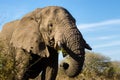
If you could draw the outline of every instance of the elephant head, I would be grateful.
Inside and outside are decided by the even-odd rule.
[[[79,66],[74,66],[74,69],[70,70],[69,71],[69,66],[66,68],[64,68],[65,72],[69,72],[67,75],[71,77],[76,76],[81,70],[84,62],[85,52],[85,48],[92,50],[91,49],[90,47],[83,38],[82,35],[78,29],[77,29],[75,20],[71,14],[65,9],[61,7],[55,6],[48,6],[50,7],[40,8],[39,8],[32,12],[26,15],[19,21],[17,29],[14,32],[12,36],[11,43],[14,47],[20,48],[33,53],[41,56],[42,57],[49,57],[50,55],[48,48],[48,46],[49,46],[56,50],[60,47],[64,48],[71,58],[72,61],[78,65]],[[72,63],[68,64],[71,65],[75,65]],[[74,72],[72,75],[70,74],[69,73],[72,73],[74,70]]]

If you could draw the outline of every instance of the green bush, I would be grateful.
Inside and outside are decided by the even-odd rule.
[[[7,43],[0,42],[0,80],[13,80],[14,74],[14,69],[15,71],[14,64],[14,59],[13,50],[8,46],[10,45],[5,44]],[[7,45],[7,47],[5,46]]]

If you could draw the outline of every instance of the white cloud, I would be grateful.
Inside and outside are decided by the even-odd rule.
[[[84,24],[78,25],[79,29],[84,29],[89,28],[100,27],[106,25],[116,24],[120,24],[120,19],[114,19],[112,20],[108,20],[100,22],[94,23]]]
[[[107,35],[105,36],[99,36],[95,38],[96,37],[89,37],[89,40],[95,41],[98,40],[96,41],[101,40],[108,40],[115,39],[119,37],[120,37],[120,35]]]
[[[102,48],[114,46],[120,46],[120,41],[113,41],[109,43],[105,43],[98,45],[93,46],[93,48]]]

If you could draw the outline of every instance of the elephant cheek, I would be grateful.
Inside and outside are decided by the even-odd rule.
[[[68,56],[61,62],[60,66],[67,76],[72,77],[74,77],[78,75],[81,71],[83,66],[84,61],[79,61],[81,62],[76,61],[72,58],[69,56]]]

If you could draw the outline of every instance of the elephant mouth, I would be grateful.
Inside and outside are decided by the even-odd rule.
[[[58,41],[56,45],[55,43],[54,49],[55,48],[59,54],[59,51],[61,51],[64,58],[65,57],[69,54],[67,52],[61,43]]]

